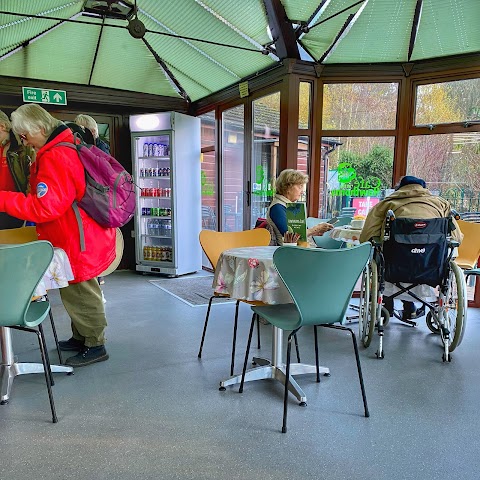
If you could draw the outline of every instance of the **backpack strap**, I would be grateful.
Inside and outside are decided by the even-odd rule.
[[[83,224],[77,202],[75,200],[72,205],[72,208],[75,214],[76,219],[79,230],[81,252],[85,251],[86,250],[85,245],[85,238]]]
[[[75,200],[72,204],[72,208],[75,214],[76,219],[79,231],[80,241],[81,252],[84,252],[86,250],[85,243],[85,237],[84,232],[83,223],[77,202]],[[75,149],[78,152],[76,145],[66,142],[61,142],[54,146],[63,146]],[[74,135],[74,142],[77,136],[76,132]]]

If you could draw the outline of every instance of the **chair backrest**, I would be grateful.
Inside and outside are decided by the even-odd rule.
[[[26,227],[4,230],[0,230],[0,244],[19,244],[31,242],[39,240],[38,239],[35,226],[30,226]]]
[[[461,220],[456,220],[464,236],[462,242],[459,247],[458,252],[458,256],[454,261],[462,268],[472,268],[475,266],[480,255],[480,224]]]
[[[329,249],[333,249],[333,250],[342,248],[343,244],[343,242],[332,239],[330,235],[330,232],[326,232],[321,236],[313,236],[312,238],[314,242],[318,248]]]
[[[269,230],[262,228],[237,232],[219,232],[207,230],[201,230],[199,237],[200,243],[204,252],[211,264],[214,270],[220,256],[223,251],[234,248],[256,246],[268,246],[270,242],[270,235]]]
[[[53,258],[53,248],[50,242],[44,241],[37,241],[18,245],[0,245],[0,326],[24,325],[25,314],[30,304],[35,289],[42,278]]]
[[[321,236],[312,236],[313,240],[318,248],[331,249],[337,249],[342,248],[343,242],[332,239],[330,235],[330,231],[325,233]],[[334,227],[338,227],[350,224],[352,217],[339,217],[338,220]]]
[[[397,217],[390,224],[390,238],[383,243],[383,252],[385,263],[385,280],[392,283],[426,284],[434,287],[442,283],[445,276],[448,253],[448,243],[447,239],[450,228],[450,218],[438,218],[420,219]]]
[[[217,229],[217,225],[216,216],[214,211],[211,207],[206,205],[202,205],[202,228],[208,229],[215,230]]]
[[[369,242],[358,246],[346,249],[335,250],[280,247],[274,253],[273,260],[275,266],[291,295],[300,313],[300,322],[295,328],[304,325],[315,325],[342,322],[356,283],[371,255],[372,248]]]
[[[348,216],[352,217],[355,213],[356,211],[356,207],[343,207],[341,210],[339,217],[343,217]]]
[[[315,217],[307,217],[306,222],[306,224],[307,228],[311,228],[317,225],[326,221],[328,219],[322,219]]]

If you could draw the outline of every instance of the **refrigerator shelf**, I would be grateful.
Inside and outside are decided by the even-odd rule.
[[[157,238],[170,239],[173,237],[169,236],[154,235],[148,234],[141,234],[142,237]]]
[[[139,179],[165,179],[170,180],[170,176],[140,176]]]
[[[141,156],[143,157],[138,157],[138,159],[142,159],[147,160],[145,159],[162,160],[170,160],[170,156],[144,156],[146,157]]]
[[[158,199],[171,199],[171,197],[169,196],[150,196],[140,195],[140,198]]]
[[[144,259],[143,258],[142,263],[147,264],[151,263],[156,264],[163,263],[172,264],[172,261],[170,260],[148,260]]]
[[[159,216],[145,215],[141,215],[142,218],[160,219],[165,219],[167,220],[173,218],[170,216]]]

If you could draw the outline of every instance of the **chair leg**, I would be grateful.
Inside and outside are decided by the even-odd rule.
[[[38,338],[42,359],[47,387],[49,398],[52,416],[52,422],[57,423],[58,421],[55,409],[53,397],[50,380],[52,375],[50,365],[47,359],[46,353],[46,349],[44,347],[45,342],[42,330],[39,329],[36,333]]]
[[[237,299],[236,306],[234,323],[233,336],[232,344],[231,363],[230,376],[234,375],[235,354],[236,346],[236,339],[237,331],[238,319],[239,307],[240,301],[238,300]]]
[[[39,330],[41,334],[41,338],[43,345],[47,362],[50,366],[50,361],[48,351],[46,344],[42,323],[38,325],[38,330]],[[54,386],[55,384],[53,377],[53,375],[50,368],[49,369],[50,382],[51,386]]]
[[[239,389],[239,393],[243,393],[243,389],[246,371],[250,349],[253,332],[255,320],[255,316],[252,316],[252,319],[250,327],[245,356],[243,368],[242,372],[242,376]]]
[[[318,326],[314,325],[314,332],[315,350],[316,370],[316,381],[320,383],[319,364],[318,345],[318,338],[317,327]]]
[[[63,361],[60,348],[59,347],[58,337],[57,334],[53,316],[52,309],[50,308],[49,312],[49,316],[52,330],[54,337],[55,342],[58,356],[60,365],[61,364],[63,364]],[[48,302],[48,297],[46,294],[46,298]]]
[[[370,416],[368,408],[366,395],[363,378],[357,343],[355,334],[352,329],[347,329],[350,331],[352,338],[357,366],[357,368],[361,389],[364,406],[364,414],[366,418]]]
[[[258,314],[254,313],[255,317],[256,315],[257,327],[257,349],[261,349],[261,345],[260,330],[260,318]]]
[[[352,339],[355,355],[359,379],[364,407],[364,416],[368,417],[370,416],[367,403],[366,393],[365,391],[363,377],[360,360],[356,338],[356,336],[352,329],[341,326],[330,325],[324,324],[319,326],[327,328],[337,329],[338,330],[342,330],[350,332]]]
[[[298,363],[302,363],[301,362],[299,349],[297,336],[296,334],[292,337],[294,337],[296,351],[297,361]]]
[[[205,337],[209,318],[210,311],[213,299],[217,297],[213,296],[211,297],[210,297],[206,315],[203,331],[201,342],[198,354],[198,358],[201,358],[204,342]]]
[[[287,351],[285,379],[284,403],[284,407],[282,429],[282,433],[287,433],[287,424],[288,402],[288,392],[290,371],[291,353],[291,343],[292,339],[296,334],[297,330],[291,332],[288,338]]]

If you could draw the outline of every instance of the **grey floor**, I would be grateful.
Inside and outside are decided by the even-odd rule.
[[[375,347],[361,351],[371,418],[364,418],[349,336],[332,331],[321,331],[321,363],[331,368],[332,376],[317,384],[313,375],[298,378],[308,398],[308,408],[299,407],[293,396],[290,401],[288,434],[281,434],[282,386],[271,381],[248,383],[242,396],[234,386],[220,393],[217,383],[228,376],[233,304],[214,306],[202,361],[196,358],[206,308],[186,305],[148,282],[150,277],[120,271],[108,277],[104,289],[107,300],[109,361],[78,369],[73,377],[57,373],[54,394],[60,423],[52,425],[43,375],[32,375],[16,378],[10,403],[0,407],[0,479],[262,479],[480,479],[478,461],[480,422],[479,410],[480,312],[470,309],[466,335],[451,364],[442,364],[440,342],[423,324],[414,329],[393,321],[388,328],[385,344],[386,358],[382,361],[374,358]],[[14,332],[15,352],[20,362],[40,359],[34,339],[28,333]],[[62,338],[69,338],[69,325],[57,293],[51,295],[57,328]],[[241,311],[237,365],[240,369],[250,314],[245,304]],[[312,334],[306,330],[298,334],[303,361],[314,362]],[[270,327],[262,326],[262,355],[270,356]],[[53,345],[50,329],[46,327],[48,345]]]

